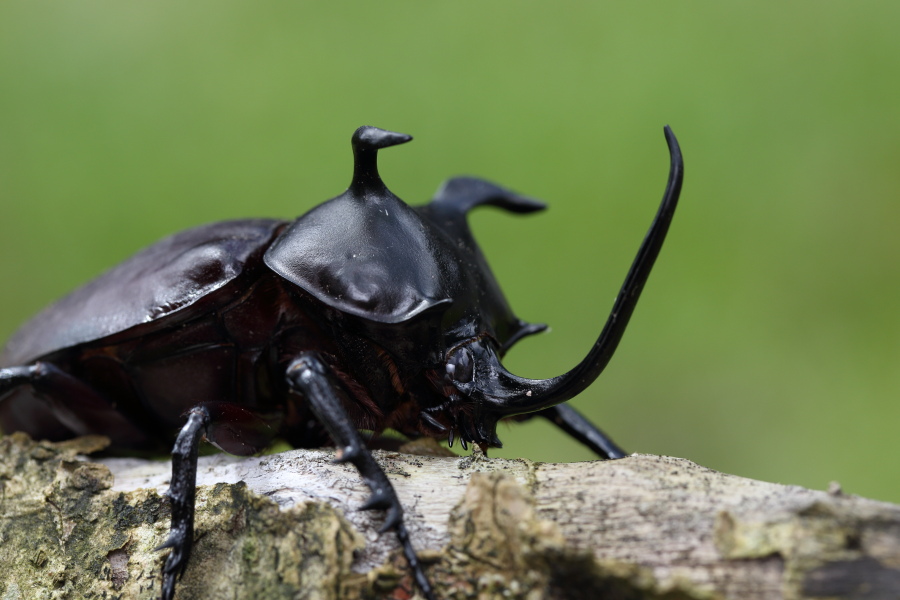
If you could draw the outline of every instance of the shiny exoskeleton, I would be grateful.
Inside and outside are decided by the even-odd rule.
[[[467,212],[483,204],[527,214],[545,206],[487,181],[464,177],[447,180],[427,206],[410,207],[388,190],[377,173],[377,151],[411,140],[410,136],[364,126],[353,134],[354,173],[348,190],[291,222],[263,219],[223,222],[191,229],[158,242],[55,303],[24,325],[9,341],[0,358],[0,424],[5,431],[24,431],[35,437],[58,440],[89,433],[109,436],[113,450],[161,451],[174,445],[171,487],[172,521],[162,587],[162,599],[169,600],[188,561],[193,539],[194,492],[198,447],[203,438],[229,453],[247,455],[261,451],[277,437],[299,447],[336,446],[336,460],[354,464],[373,494],[363,508],[387,511],[383,530],[394,529],[420,589],[431,600],[436,597],[410,542],[396,494],[358,432],[393,429],[411,438],[445,436],[485,448],[501,446],[495,430],[499,419],[542,415],[605,458],[621,458],[625,452],[564,402],[588,387],[608,363],[621,337],[664,240],[678,200],[684,172],[679,147],[669,128],[664,129],[672,158],[664,198],[597,341],[583,361],[566,374],[543,381],[513,376],[499,360],[516,341],[545,328],[516,318],[468,228]]]

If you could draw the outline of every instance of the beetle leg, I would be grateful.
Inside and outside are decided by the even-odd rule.
[[[178,435],[172,453],[172,476],[167,496],[171,499],[172,515],[169,538],[155,550],[172,548],[166,560],[163,570],[162,600],[169,600],[173,598],[176,580],[182,575],[187,563],[193,543],[193,528],[195,504],[196,478],[199,444],[210,423],[210,416],[206,408],[201,406],[190,410],[187,422]]]
[[[34,378],[35,364],[28,366],[21,366],[9,367],[0,369],[0,399],[9,392],[20,386],[31,382]]]
[[[132,446],[146,437],[135,425],[106,398],[90,385],[49,362],[39,361],[30,365],[9,367],[0,369],[0,403],[10,393],[22,386],[30,386],[42,402],[46,403],[54,419],[75,435],[103,434],[110,438],[114,445],[123,441]]]
[[[360,510],[382,509],[388,511],[382,530],[394,529],[418,585],[428,600],[435,600],[431,586],[420,564],[412,545],[404,523],[402,507],[394,489],[383,470],[377,463],[350,419],[334,389],[335,384],[326,365],[315,352],[303,352],[289,365],[286,376],[291,389],[305,398],[316,417],[326,428],[337,447],[336,462],[352,462],[373,494]]]
[[[626,452],[622,449],[607,435],[572,407],[567,404],[560,404],[525,416],[539,416],[548,420],[570,436],[603,458],[608,459],[618,459],[627,456]]]
[[[51,405],[55,416],[76,435],[86,435],[94,432],[80,413],[96,410],[110,409],[110,405],[95,391],[84,383],[50,363],[40,361],[26,366],[18,366],[0,369],[0,398],[22,385],[30,385],[37,391],[42,399]],[[69,401],[63,401],[59,399],[68,397]],[[96,416],[90,413],[88,417]]]

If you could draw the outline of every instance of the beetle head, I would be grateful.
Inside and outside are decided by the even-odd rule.
[[[665,133],[670,153],[670,169],[668,183],[656,216],[633,262],[600,335],[585,358],[575,368],[564,374],[550,379],[530,380],[510,373],[501,363],[501,355],[518,337],[503,341],[488,335],[476,335],[456,344],[445,354],[445,394],[454,401],[451,413],[456,422],[451,425],[463,442],[470,441],[483,447],[500,446],[496,434],[496,423],[502,418],[539,411],[569,400],[589,386],[606,367],[624,333],[625,329],[665,238],[679,198],[683,177],[683,165],[680,149],[673,133],[666,126]],[[526,327],[521,330],[525,334],[533,332]]]

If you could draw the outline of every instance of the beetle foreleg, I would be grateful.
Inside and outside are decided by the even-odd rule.
[[[192,548],[195,501],[196,478],[199,444],[210,423],[210,415],[205,407],[196,407],[190,411],[187,422],[178,435],[172,453],[172,476],[167,496],[171,499],[172,514],[169,538],[156,549],[173,548],[166,560],[163,570],[162,600],[169,600],[173,598],[176,580],[181,576],[185,568]]]
[[[603,458],[610,459],[624,458],[628,454],[616,444],[602,431],[572,407],[566,404],[560,404],[531,414],[545,418],[573,438],[578,441]]]
[[[432,589],[413,548],[403,521],[402,507],[394,489],[383,470],[376,462],[351,421],[334,389],[335,384],[328,367],[315,352],[304,352],[289,365],[286,377],[291,389],[305,398],[316,417],[326,428],[337,447],[336,462],[350,462],[355,466],[372,493],[368,501],[362,506],[361,510],[382,509],[388,512],[381,530],[394,529],[418,585],[428,600],[436,600]]]

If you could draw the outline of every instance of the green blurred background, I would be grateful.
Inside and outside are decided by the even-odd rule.
[[[36,310],[143,246],[179,229],[214,220],[252,216],[293,217],[346,188],[351,170],[349,136],[361,123],[411,133],[415,142],[383,153],[381,170],[390,188],[411,203],[425,202],[444,177],[475,173],[551,203],[551,211],[526,218],[480,210],[472,224],[515,309],[524,319],[551,323],[553,332],[524,341],[506,361],[513,371],[533,378],[555,375],[574,365],[592,344],[659,201],[669,164],[661,127],[669,122],[685,150],[686,180],[680,211],[624,341],[603,378],[574,402],[629,450],[681,456],[729,473],[822,489],[835,479],[848,491],[900,503],[900,283],[900,4],[843,2],[550,4],[533,2],[253,3],[216,0],[197,2],[2,2],[0,11],[0,336],[4,338]],[[498,454],[550,461],[587,460],[592,456],[543,423],[533,423],[500,431],[507,447]]]

